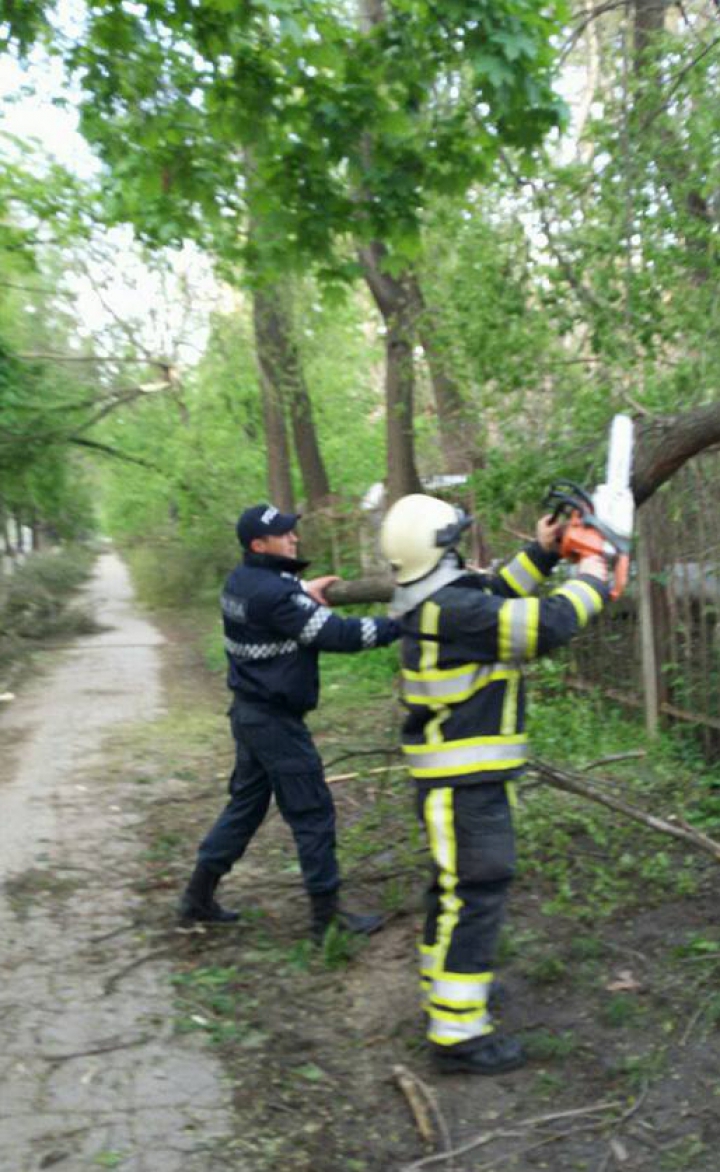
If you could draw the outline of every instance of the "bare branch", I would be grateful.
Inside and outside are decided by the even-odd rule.
[[[656,831],[678,839],[693,846],[714,858],[720,864],[720,844],[673,815],[666,819],[649,814],[587,783],[581,775],[542,761],[535,759],[530,764],[530,770],[543,781],[553,787],[594,801],[647,826]]]

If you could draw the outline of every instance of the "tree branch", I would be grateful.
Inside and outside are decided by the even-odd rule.
[[[550,786],[594,801],[645,825],[658,832],[669,835],[693,846],[711,856],[716,862],[720,863],[720,844],[673,815],[666,819],[649,814],[591,785],[579,774],[534,758],[530,763],[530,771]]]

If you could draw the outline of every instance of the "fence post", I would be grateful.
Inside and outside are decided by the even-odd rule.
[[[637,517],[638,540],[637,549],[638,595],[641,649],[641,668],[646,729],[651,738],[657,735],[659,723],[659,704],[658,673],[652,602],[652,586],[650,566],[650,527],[644,518],[641,510]]]

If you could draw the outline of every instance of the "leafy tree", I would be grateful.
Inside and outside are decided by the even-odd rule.
[[[488,177],[501,144],[529,152],[560,119],[561,105],[551,89],[553,58],[551,41],[562,5],[538,6],[529,0],[434,3],[366,4],[360,21],[349,9],[309,0],[236,6],[215,0],[169,6],[153,2],[134,7],[90,0],[86,30],[68,57],[84,88],[83,130],[109,167],[108,199],[117,218],[130,218],[146,238],[162,244],[194,236],[233,270],[241,256],[252,273],[278,274],[309,261],[329,287],[363,270],[385,319],[391,492],[416,485],[412,447],[413,340],[418,301],[411,265],[420,254],[422,214],[432,197],[465,190],[470,182]],[[442,388],[449,397],[452,383],[446,378]]]

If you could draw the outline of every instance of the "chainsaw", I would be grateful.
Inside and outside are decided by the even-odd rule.
[[[556,482],[548,492],[544,504],[554,507],[552,521],[566,516],[567,522],[561,532],[560,557],[576,562],[587,556],[599,555],[607,560],[612,568],[611,599],[619,598],[627,585],[634,514],[634,499],[630,486],[633,446],[633,423],[627,415],[617,414],[611,424],[605,483],[599,484],[592,496],[571,481]]]

